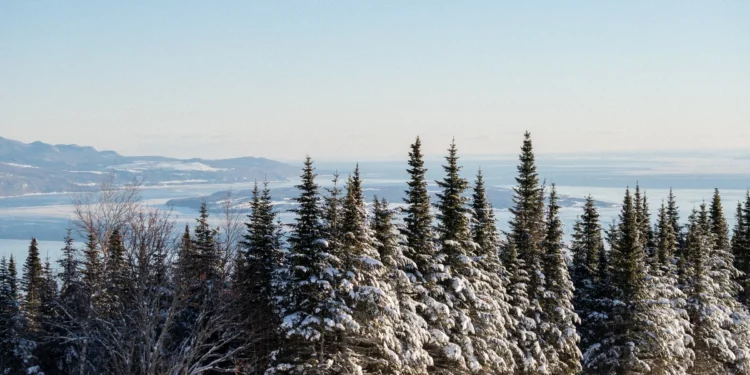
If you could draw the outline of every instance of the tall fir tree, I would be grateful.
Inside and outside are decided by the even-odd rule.
[[[33,352],[36,348],[36,342],[28,338],[26,320],[21,309],[17,270],[13,254],[8,261],[3,257],[0,261],[0,370],[8,374],[38,373],[38,367],[35,372],[36,360]]]
[[[357,368],[366,373],[397,373],[402,366],[400,359],[401,346],[397,335],[398,303],[386,278],[387,270],[376,247],[374,235],[368,223],[368,215],[365,204],[359,167],[358,165],[347,181],[345,188],[346,192],[342,207],[342,247],[344,258],[349,260],[343,263],[341,288],[345,295],[345,299],[359,327],[358,332],[345,335],[344,356],[353,358]]]
[[[407,205],[403,210],[404,214],[402,231],[404,239],[404,256],[413,262],[413,266],[406,263],[406,273],[415,285],[415,299],[421,304],[419,312],[430,327],[431,337],[424,347],[432,359],[432,366],[429,372],[433,372],[438,368],[444,368],[455,364],[455,360],[448,360],[446,350],[450,343],[449,338],[443,331],[450,319],[450,308],[435,297],[441,295],[442,289],[438,284],[444,273],[443,257],[437,257],[436,240],[433,228],[433,216],[431,212],[430,195],[427,189],[426,173],[421,146],[421,141],[419,136],[411,146],[407,171],[410,176],[407,182],[408,188],[403,202]]]
[[[84,347],[85,335],[79,334],[81,325],[87,323],[88,298],[81,271],[82,263],[78,258],[78,249],[75,248],[70,228],[68,229],[64,241],[65,245],[62,250],[62,258],[58,259],[59,268],[61,272],[59,276],[60,282],[59,304],[57,308],[59,312],[59,322],[57,326],[58,331],[56,337],[61,337],[54,342],[62,347],[65,355],[60,362],[64,370],[68,373],[78,373],[83,366],[85,351]],[[61,338],[73,336],[75,340],[66,340]]]
[[[270,357],[273,351],[278,349],[278,328],[281,322],[274,304],[274,299],[276,295],[275,284],[278,278],[276,271],[280,268],[283,257],[282,247],[281,228],[277,225],[270,190],[266,182],[261,192],[256,182],[254,187],[251,205],[251,209],[246,226],[246,232],[240,253],[241,265],[237,267],[239,293],[244,316],[249,317],[247,330],[249,334],[257,335],[258,340],[254,340],[251,350],[257,362],[251,364],[251,368],[258,371],[268,368]]]
[[[677,245],[676,253],[679,255],[685,246],[685,234],[682,226],[680,223],[680,219],[679,208],[677,205],[675,196],[672,188],[670,188],[667,201],[667,215],[669,219],[676,237]]]
[[[340,261],[346,263],[350,261],[347,253],[342,253],[343,233],[343,215],[342,208],[343,204],[342,189],[339,184],[340,176],[336,171],[331,182],[333,186],[324,189],[326,193],[322,198],[323,207],[322,212],[322,220],[328,251],[333,254],[341,255]]]
[[[454,362],[448,371],[453,373],[485,371],[494,372],[508,372],[512,370],[511,357],[505,328],[508,308],[503,303],[503,296],[491,294],[492,285],[501,286],[499,279],[492,281],[491,277],[497,278],[496,274],[484,271],[478,255],[486,253],[472,239],[469,219],[468,198],[463,195],[469,184],[467,180],[461,177],[456,145],[453,141],[449,148],[444,169],[445,177],[436,184],[442,189],[437,195],[437,231],[440,245],[438,256],[444,267],[438,275],[438,284],[434,294],[435,299],[449,307],[449,318],[446,326],[441,327],[450,342],[445,348],[447,363]]]
[[[108,239],[108,248],[104,275],[103,279],[104,287],[102,295],[103,300],[102,305],[104,315],[113,319],[120,316],[127,304],[128,282],[130,277],[126,260],[126,251],[122,236],[119,228],[114,228]]]
[[[418,287],[409,276],[410,270],[414,269],[414,262],[405,256],[400,235],[397,228],[392,221],[395,213],[389,207],[386,199],[378,200],[377,195],[373,202],[373,217],[371,223],[376,248],[386,270],[385,279],[390,285],[390,290],[397,303],[399,318],[395,321],[394,332],[400,340],[401,346],[398,359],[394,359],[395,363],[400,363],[399,372],[406,375],[418,375],[427,374],[429,369],[433,364],[432,356],[424,349],[431,337],[428,324],[418,312],[420,304],[416,290]]]
[[[530,278],[528,288],[528,292],[530,300],[538,299],[543,292],[544,283],[542,269],[541,245],[544,235],[544,214],[542,200],[544,195],[536,169],[534,153],[530,133],[526,132],[519,159],[520,163],[517,168],[516,185],[514,189],[513,206],[509,209],[512,215],[509,223],[511,240],[515,243],[520,259],[525,263]]]
[[[301,177],[301,183],[297,187],[299,195],[294,201],[299,205],[293,211],[296,215],[289,238],[290,248],[285,260],[284,279],[280,282],[279,289],[278,307],[282,317],[282,331],[285,338],[282,352],[276,356],[269,373],[324,373],[340,368],[348,368],[349,363],[340,363],[336,361],[342,352],[340,337],[345,333],[359,330],[358,326],[338,291],[341,261],[337,254],[328,253],[320,195],[312,160],[308,157],[305,161]]]
[[[59,277],[61,282],[60,295],[62,301],[70,300],[80,295],[82,282],[80,270],[81,265],[78,256],[78,251],[74,246],[71,230],[69,228],[64,239],[64,246],[62,250],[62,257],[58,261],[60,272]]]
[[[496,219],[492,205],[487,196],[482,169],[477,172],[471,203],[471,230],[473,240],[480,250],[479,251],[489,257],[492,257],[492,252],[496,258],[499,250],[499,233],[497,227]]]
[[[746,306],[750,306],[750,191],[748,191],[744,205],[740,202],[738,202],[735,218],[736,222],[733,233],[731,245],[735,263],[735,267],[742,273],[736,279],[741,288],[739,298]]]
[[[41,322],[41,316],[42,296],[45,286],[45,282],[43,272],[43,268],[39,252],[38,244],[36,239],[32,238],[23,270],[21,282],[21,289],[24,293],[23,312],[24,310],[27,319],[29,328],[32,332],[38,330]]]
[[[545,282],[544,277],[541,246],[544,238],[544,189],[540,184],[536,168],[532,142],[530,133],[526,131],[519,158],[520,162],[517,168],[516,184],[514,188],[513,207],[510,208],[511,218],[509,223],[510,231],[508,235],[509,241],[513,242],[528,279],[527,288],[528,308],[524,313],[531,324],[527,328],[535,332],[538,338],[542,312],[541,301],[545,292]],[[544,373],[548,371],[547,362],[543,351],[531,350],[527,352],[538,357],[524,361],[527,373]]]
[[[536,332],[536,321],[526,316],[530,304],[527,293],[529,278],[523,260],[519,258],[515,245],[511,240],[504,244],[500,257],[505,274],[500,275],[507,286],[508,300],[513,321],[510,327],[515,367],[514,373],[525,374],[530,374],[547,367],[538,362],[538,358],[545,356]]]
[[[654,243],[650,261],[650,270],[646,282],[648,297],[645,307],[646,311],[645,327],[647,333],[644,345],[644,359],[649,366],[651,374],[687,374],[693,364],[694,356],[692,348],[693,341],[689,317],[686,308],[686,296],[679,288],[676,274],[674,257],[677,244],[673,228],[665,206],[662,202],[656,226],[656,232],[653,236]]]
[[[477,319],[479,327],[484,330],[496,332],[495,337],[488,341],[489,345],[495,348],[494,367],[495,371],[499,373],[507,372],[515,367],[514,353],[518,353],[518,347],[514,345],[511,335],[512,328],[515,322],[509,302],[509,297],[506,287],[508,283],[504,278],[508,275],[499,258],[500,244],[499,233],[492,205],[487,195],[482,171],[479,169],[474,185],[471,206],[471,225],[474,250],[474,258],[477,274],[475,285],[480,298],[490,302],[492,314],[492,319],[484,318]]]
[[[103,273],[103,269],[100,251],[97,244],[96,237],[93,233],[89,233],[88,238],[84,252],[83,268],[82,270],[83,282],[89,301],[88,305],[92,303],[92,298],[98,295],[101,289]]]
[[[222,257],[217,242],[218,231],[209,224],[209,215],[206,202],[202,202],[199,217],[196,221],[196,225],[193,232],[193,236],[191,248],[197,258],[195,267],[198,273],[198,277],[202,282],[204,288],[212,289],[216,287],[215,283],[220,279],[223,271]]]
[[[594,199],[589,195],[586,199],[581,216],[575,221],[570,250],[573,256],[570,268],[570,274],[574,288],[574,295],[573,304],[581,321],[578,331],[581,338],[581,348],[587,348],[596,338],[591,329],[594,325],[589,321],[595,318],[596,307],[595,288],[599,280],[600,253],[604,248],[601,225],[599,221],[599,215]]]
[[[419,136],[411,146],[407,171],[410,176],[407,182],[408,187],[404,201],[406,205],[404,212],[404,235],[406,239],[405,255],[416,263],[416,269],[412,271],[413,277],[419,282],[432,279],[435,248],[432,227],[433,218],[431,213],[430,196],[427,189],[426,170],[424,165],[423,154],[421,148],[421,141]]]
[[[573,305],[574,293],[574,286],[571,280],[564,254],[563,231],[563,225],[559,215],[559,208],[556,189],[554,183],[550,191],[546,224],[546,233],[543,245],[544,256],[543,263],[546,284],[542,304],[544,315],[544,322],[541,329],[545,355],[548,361],[550,374],[578,374],[582,370],[581,363],[582,354],[578,346],[580,338],[575,326],[581,323]]]
[[[627,188],[616,232],[610,232],[612,236],[609,264],[610,273],[609,280],[611,290],[609,300],[601,300],[611,305],[606,307],[607,313],[604,324],[606,328],[598,342],[589,347],[585,355],[586,370],[591,373],[636,373],[649,371],[648,363],[644,361],[645,353],[641,344],[645,344],[645,333],[642,326],[647,320],[646,305],[648,297],[646,291],[647,274],[642,241],[635,203],[629,189]]]
[[[750,342],[748,335],[748,327],[750,320],[747,313],[733,297],[731,292],[725,289],[731,276],[727,274],[721,252],[714,248],[717,244],[716,237],[712,230],[714,227],[705,203],[690,218],[688,225],[688,235],[686,239],[686,252],[689,256],[687,264],[689,269],[686,288],[688,297],[688,306],[695,344],[695,363],[691,373],[700,374],[707,374],[719,372],[734,373],[748,373],[748,346]]]

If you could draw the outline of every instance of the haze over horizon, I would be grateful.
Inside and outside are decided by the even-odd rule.
[[[454,135],[461,155],[516,154],[524,130],[531,130],[538,153],[594,152],[640,150],[735,149],[746,146],[750,132],[750,24],[746,23],[750,2],[725,2],[639,1],[615,4],[595,2],[515,4],[485,1],[469,3],[433,2],[430,7],[398,2],[358,3],[331,2],[215,3],[189,2],[153,4],[148,2],[106,3],[84,1],[75,3],[9,2],[0,3],[0,82],[0,136],[25,142],[74,143],[131,155],[217,158],[258,156],[289,161],[307,153],[318,159],[402,159],[416,134],[423,137],[426,154],[441,155]]]

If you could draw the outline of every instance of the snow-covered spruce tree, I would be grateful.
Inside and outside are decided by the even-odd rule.
[[[651,226],[649,209],[645,191],[641,193],[640,187],[637,183],[634,198],[634,203],[636,211],[636,217],[639,224],[640,231],[640,235],[647,257],[653,253],[655,247],[653,230]]]
[[[705,204],[701,204],[701,211],[691,214],[686,241],[686,252],[690,255],[688,265],[690,272],[687,279],[688,309],[693,330],[695,359],[691,373],[696,374],[730,373],[747,373],[747,347],[750,340],[747,336],[749,318],[740,305],[724,287],[729,276],[719,265],[723,263],[721,257],[714,248],[717,242],[711,230],[712,226]]]
[[[346,194],[343,200],[341,229],[342,235],[342,278],[340,287],[346,301],[352,312],[353,316],[360,328],[358,332],[345,335],[342,356],[351,358],[357,367],[347,372],[381,374],[399,373],[402,366],[400,356],[401,346],[396,333],[396,325],[400,318],[397,300],[386,277],[388,269],[384,266],[375,245],[374,235],[367,222],[368,216],[363,194],[359,165],[347,180]]]
[[[573,304],[581,321],[578,327],[578,331],[581,338],[581,348],[586,348],[592,344],[595,339],[590,322],[596,309],[596,301],[594,295],[594,290],[598,280],[599,254],[604,248],[602,236],[602,230],[594,199],[589,195],[586,199],[581,216],[575,222],[570,249],[572,256],[572,262],[570,268],[570,274],[574,287],[574,295]]]
[[[236,279],[241,316],[247,318],[247,335],[254,335],[258,336],[246,353],[240,353],[246,357],[242,361],[246,363],[246,370],[257,373],[268,368],[271,353],[278,348],[278,331],[280,324],[279,316],[274,304],[275,291],[274,287],[277,276],[276,270],[280,268],[283,255],[281,247],[281,233],[276,218],[268,184],[264,183],[262,193],[256,182],[253,191],[251,208],[241,249],[238,255],[239,260]]]
[[[409,270],[413,270],[415,266],[413,261],[405,256],[401,245],[402,241],[397,228],[392,222],[394,212],[388,208],[388,203],[385,199],[379,200],[375,197],[373,204],[373,218],[371,223],[374,239],[374,243],[385,269],[384,280],[390,284],[390,292],[397,303],[399,318],[394,321],[393,329],[400,342],[400,348],[398,352],[401,364],[399,372],[406,375],[421,375],[428,374],[428,368],[433,364],[432,359],[424,347],[430,340],[429,325],[418,312],[419,303],[416,299],[415,286],[408,274]]]
[[[100,294],[103,274],[103,270],[101,254],[94,234],[89,234],[85,249],[83,251],[84,254],[82,274],[83,278],[83,282],[89,300],[92,300]]]
[[[431,211],[430,196],[427,190],[426,170],[421,149],[421,142],[418,137],[411,147],[407,171],[410,176],[404,200],[406,206],[403,210],[404,214],[404,224],[401,229],[405,240],[403,250],[406,258],[412,260],[414,265],[406,264],[406,272],[415,287],[415,294],[414,299],[419,302],[418,311],[429,325],[431,334],[429,342],[422,347],[430,354],[433,363],[429,373],[451,366],[454,361],[448,359],[446,349],[450,348],[448,336],[443,332],[444,328],[449,326],[450,312],[449,306],[436,300],[435,296],[441,294],[441,288],[437,286],[438,276],[445,269],[440,258],[436,257],[435,238],[433,230],[433,217]]]
[[[612,343],[612,334],[609,320],[615,304],[613,297],[615,289],[612,283],[612,268],[610,264],[611,251],[606,251],[603,245],[598,252],[598,262],[594,276],[594,282],[589,295],[587,303],[588,312],[586,318],[585,327],[587,335],[587,342],[582,345],[583,353],[582,363],[584,374],[608,374],[612,366],[602,351]],[[606,231],[606,242],[611,250],[619,237],[619,230],[614,220]]]
[[[408,188],[403,202],[407,205],[404,209],[404,226],[403,231],[406,241],[404,251],[406,256],[415,262],[416,268],[409,272],[414,281],[420,284],[432,279],[435,250],[434,237],[432,227],[433,217],[430,210],[430,196],[427,190],[427,181],[425,177],[427,170],[424,166],[423,155],[421,149],[421,141],[418,136],[411,146],[407,171],[411,177],[407,182]]]
[[[476,180],[474,184],[471,205],[471,226],[472,238],[482,253],[487,254],[488,258],[493,256],[489,253],[495,253],[496,260],[499,253],[499,234],[493,208],[487,196],[483,173],[481,169],[477,172]]]
[[[462,194],[468,186],[468,181],[459,176],[460,168],[457,163],[458,158],[455,143],[451,143],[449,154],[446,158],[448,164],[443,166],[446,176],[442,181],[436,181],[441,190],[437,195],[436,210],[437,226],[436,230],[439,246],[437,255],[438,261],[444,265],[436,274],[436,287],[433,291],[433,297],[450,308],[450,314],[447,323],[440,328],[450,342],[445,349],[445,359],[451,362],[444,364],[454,373],[478,371],[481,367],[474,351],[472,339],[477,332],[471,319],[475,293],[470,279],[472,271],[470,243],[470,235],[466,213],[466,199]]]
[[[509,240],[503,247],[500,255],[504,273],[500,276],[506,285],[512,320],[510,328],[511,338],[511,347],[514,351],[515,373],[523,374],[534,373],[530,370],[539,368],[536,359],[543,355],[542,348],[536,333],[536,321],[526,316],[526,312],[529,308],[529,300],[527,294],[529,278],[523,262],[518,256],[515,244]]]
[[[206,202],[202,202],[200,210],[200,214],[193,232],[192,249],[196,258],[194,268],[197,272],[197,276],[202,282],[204,292],[208,293],[215,291],[215,283],[220,279],[223,272],[222,258],[217,245],[217,240],[218,232],[216,228],[211,227],[208,221],[209,216]]]
[[[581,323],[572,303],[574,290],[563,252],[564,247],[563,238],[563,225],[559,217],[559,209],[555,185],[553,184],[550,191],[546,224],[546,233],[543,245],[544,256],[543,261],[543,268],[546,282],[545,293],[542,300],[543,320],[541,327],[543,347],[548,363],[550,373],[557,374],[578,374],[581,370],[581,352],[578,346],[580,339],[575,326]]]
[[[693,343],[689,318],[686,309],[686,298],[684,293],[678,288],[675,270],[674,255],[677,246],[676,237],[668,216],[666,207],[662,204],[656,226],[657,230],[654,236],[655,247],[649,261],[650,271],[646,281],[646,288],[648,295],[645,313],[646,317],[644,326],[647,331],[643,345],[643,359],[649,365],[651,374],[687,374],[693,363],[694,354],[691,348]]]
[[[59,304],[55,307],[58,311],[59,319],[54,337],[55,344],[63,348],[64,356],[62,363],[63,372],[72,373],[78,373],[85,359],[85,344],[81,334],[79,326],[86,323],[87,317],[88,298],[81,271],[82,262],[78,258],[78,251],[74,246],[71,230],[68,230],[64,240],[65,245],[62,251],[62,257],[58,261],[60,272],[59,277],[61,283],[59,297]]]
[[[21,309],[21,302],[18,287],[17,270],[12,254],[6,263],[4,256],[0,262],[0,369],[5,374],[16,374],[37,373],[39,369],[33,352],[36,348],[36,342],[28,339],[26,320]]]
[[[435,299],[449,307],[450,315],[446,326],[440,327],[450,342],[445,349],[445,359],[453,363],[449,373],[456,373],[486,371],[490,373],[510,372],[512,370],[505,328],[507,307],[500,307],[503,301],[492,300],[494,296],[489,293],[491,287],[487,282],[493,283],[489,278],[497,276],[485,271],[475,261],[478,247],[472,240],[472,235],[469,224],[469,211],[466,205],[468,199],[463,195],[468,186],[468,181],[460,176],[460,169],[455,142],[448,149],[447,164],[443,166],[446,176],[436,184],[442,189],[437,195],[437,230],[439,244],[438,259],[444,266],[437,274],[437,284],[433,294]],[[499,279],[493,284],[500,285]]]
[[[536,169],[532,143],[530,133],[526,131],[519,158],[518,173],[515,179],[517,184],[514,188],[513,207],[510,208],[511,218],[509,223],[510,231],[508,235],[509,241],[514,243],[518,253],[518,257],[525,270],[528,277],[527,290],[528,308],[524,313],[526,317],[530,319],[527,329],[535,333],[539,339],[539,328],[541,313],[541,300],[544,294],[545,283],[543,270],[541,245],[544,237],[544,189],[540,184]],[[533,356],[522,363],[524,367],[520,370],[526,373],[548,373],[547,361],[543,351],[527,350]]]
[[[709,225],[713,241],[713,247],[710,260],[711,278],[718,283],[721,289],[720,298],[726,301],[726,305],[732,312],[730,330],[739,345],[735,353],[736,357],[731,370],[736,373],[750,374],[750,315],[746,307],[736,301],[743,288],[735,281],[741,276],[741,272],[734,266],[734,257],[731,251],[728,226],[723,211],[719,192],[716,188],[709,209]]]
[[[39,331],[37,334],[37,347],[35,351],[35,355],[38,359],[40,368],[44,370],[46,374],[57,374],[65,358],[65,352],[64,347],[60,346],[53,338],[58,334],[58,328],[60,323],[59,306],[58,286],[49,258],[46,258],[44,263],[42,272],[43,278],[43,286],[41,291],[40,322]]]
[[[475,290],[480,300],[485,302],[490,311],[478,310],[482,313],[477,316],[475,326],[483,332],[490,332],[491,336],[487,337],[485,342],[488,346],[491,354],[490,362],[494,365],[488,368],[488,372],[501,373],[512,371],[515,367],[514,353],[518,353],[518,348],[514,346],[511,333],[515,321],[511,313],[511,308],[506,288],[507,280],[502,279],[507,274],[499,258],[500,240],[493,208],[487,196],[482,171],[479,169],[474,186],[471,205],[471,232],[474,243],[473,260],[475,265],[476,275],[474,279]]]
[[[128,267],[125,257],[126,252],[121,233],[119,228],[114,228],[108,240],[108,247],[103,284],[101,314],[106,317],[114,321],[120,322],[123,311],[127,304],[128,282],[129,278]]]
[[[30,331],[35,332],[39,327],[41,316],[42,293],[45,286],[44,284],[43,269],[38,247],[37,240],[33,237],[29,247],[28,254],[23,269],[21,283],[21,289],[24,293],[24,297],[23,310],[26,317],[28,326]]]
[[[735,266],[741,273],[737,280],[742,289],[740,293],[739,300],[747,306],[750,306],[750,190],[743,205],[740,201],[738,203],[735,217],[736,221],[731,244],[735,262]]]
[[[323,189],[327,192],[322,198],[323,207],[322,212],[322,219],[324,235],[326,239],[328,252],[337,256],[341,255],[345,257],[347,255],[342,253],[343,231],[342,225],[343,221],[343,201],[342,190],[339,184],[340,175],[335,171],[332,181],[332,187]],[[338,258],[342,261],[346,261],[346,259]]]
[[[599,374],[616,373],[640,373],[649,371],[648,364],[642,359],[646,333],[643,326],[646,322],[646,308],[648,297],[646,290],[647,273],[640,233],[634,202],[629,190],[627,188],[618,226],[610,253],[610,271],[611,305],[604,322],[606,328],[598,342],[587,349],[584,360],[587,372]]]
[[[18,348],[22,350],[23,354],[17,356],[22,359],[24,372],[29,371],[35,373],[42,370],[39,366],[39,360],[36,354],[43,331],[43,298],[46,287],[47,287],[42,264],[36,239],[32,238],[24,265],[20,282],[20,289],[23,293],[21,308],[22,317],[17,326],[17,330],[20,334],[17,344]]]
[[[685,234],[682,226],[680,223],[679,208],[676,203],[676,198],[673,192],[672,187],[670,189],[667,201],[667,215],[673,228],[676,237],[677,245],[676,252],[679,261],[679,256],[685,245]]]
[[[301,193],[295,200],[299,205],[294,211],[296,215],[288,241],[291,246],[285,259],[284,270],[284,278],[280,283],[280,293],[277,304],[282,317],[282,330],[284,337],[283,349],[276,354],[268,373],[286,373],[303,374],[328,373],[334,368],[350,368],[349,364],[335,363],[334,359],[342,352],[340,337],[347,332],[356,332],[359,328],[338,291],[340,276],[340,258],[328,251],[322,219],[323,214],[320,202],[319,186],[315,182],[315,175],[312,160],[308,157],[305,162],[301,177],[301,182],[297,187]]]
[[[734,257],[731,251],[731,246],[728,225],[724,216],[722,206],[719,190],[715,189],[709,209],[709,218],[710,230],[714,241],[713,248],[713,254],[717,263],[713,264],[714,269],[722,275],[716,280],[722,283],[721,288],[736,298],[741,290],[736,281],[740,274],[734,265]]]

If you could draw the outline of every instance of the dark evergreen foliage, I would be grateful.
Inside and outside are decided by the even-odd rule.
[[[37,242],[33,238],[19,279],[14,258],[0,257],[0,374],[266,374],[597,374],[750,374],[750,315],[746,306],[750,293],[750,198],[738,204],[731,238],[717,189],[710,203],[694,211],[683,228],[673,191],[660,206],[652,227],[645,191],[637,184],[633,195],[626,189],[619,218],[603,233],[594,197],[588,196],[576,221],[567,253],[556,185],[546,191],[537,174],[530,133],[526,133],[520,155],[508,235],[501,239],[481,169],[477,174],[470,200],[454,142],[448,150],[435,205],[431,206],[421,141],[418,137],[409,151],[409,179],[402,211],[376,198],[368,212],[359,164],[340,188],[337,175],[323,198],[310,157],[304,163],[289,232],[285,233],[274,209],[269,184],[255,185],[242,239],[235,248],[230,237],[231,223],[213,226],[205,202],[194,225],[175,235],[170,216],[140,206],[126,216],[100,220],[78,250],[69,230],[56,268],[41,259]]]

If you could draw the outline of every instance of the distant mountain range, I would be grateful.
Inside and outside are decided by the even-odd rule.
[[[105,174],[113,173],[117,183],[125,183],[141,177],[145,185],[169,185],[211,183],[228,183],[257,180],[281,181],[297,175],[300,169],[277,161],[262,158],[250,157],[214,160],[200,159],[179,159],[157,156],[124,156],[112,151],[99,151],[92,147],[73,145],[52,145],[41,142],[25,143],[0,137],[0,196],[10,196],[37,193],[64,192],[83,191],[99,184]]]

